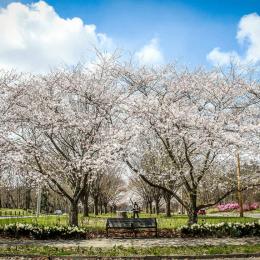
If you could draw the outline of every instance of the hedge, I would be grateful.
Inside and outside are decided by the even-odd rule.
[[[0,236],[5,237],[13,237],[17,238],[22,237],[26,237],[34,239],[55,239],[59,238],[64,239],[82,239],[99,237],[103,237],[105,235],[105,231],[97,231],[95,232],[86,227],[57,226],[44,226],[28,224],[17,223],[13,224],[8,224],[0,227]],[[254,222],[256,223],[233,223],[205,224],[194,224],[190,226],[183,226],[177,229],[169,229],[165,230],[163,229],[159,230],[159,236],[164,237],[174,237],[178,236],[185,237],[233,237],[256,236],[260,236],[260,223]],[[151,236],[148,232],[145,236]]]
[[[178,234],[179,232],[181,236],[204,237],[234,237],[255,236],[260,236],[260,223],[255,222],[251,223],[226,223],[222,222],[224,223],[212,224],[194,224],[190,226],[183,226],[178,229]]]

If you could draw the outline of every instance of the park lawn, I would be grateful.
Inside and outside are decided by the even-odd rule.
[[[15,223],[26,223],[31,224],[48,226],[57,225],[68,225],[68,215],[54,216],[56,215],[42,215],[39,217],[30,217],[18,218],[0,219],[0,225]],[[156,217],[157,219],[159,229],[173,229],[187,224],[187,220],[188,220],[187,216],[183,215],[174,215],[171,217],[166,217],[162,214],[158,215],[150,214],[140,214],[140,217]],[[109,217],[115,217],[115,215],[111,214],[102,215],[98,216],[91,215],[88,217],[82,217],[82,215],[79,215],[79,226],[89,227],[89,229],[98,230],[105,230],[106,219]],[[228,222],[235,223],[233,222],[243,223],[254,222],[259,220],[255,218],[246,217],[242,218],[238,217],[232,217],[210,216],[199,216],[199,223],[206,223],[215,224],[223,222]]]
[[[97,256],[101,257],[104,256],[108,257],[119,256],[123,257],[124,256],[160,256],[189,255],[210,255],[221,254],[256,253],[260,253],[260,244],[255,245],[228,245],[214,246],[208,245],[200,246],[160,247],[127,247],[119,246],[111,248],[96,248],[90,247],[86,248],[72,247],[62,248],[47,246],[20,246],[0,247],[0,254],[25,255],[57,256],[70,256],[74,255],[81,256]]]
[[[68,223],[68,216],[64,215],[60,216],[48,215],[41,215],[37,218],[36,216],[23,217],[19,217],[15,218],[15,217],[10,218],[0,219],[0,225],[4,225],[8,224],[19,223],[29,224],[42,225],[48,226],[55,225],[67,225]]]

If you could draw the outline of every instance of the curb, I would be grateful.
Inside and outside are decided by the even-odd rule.
[[[151,260],[161,260],[182,259],[214,259],[219,258],[217,259],[226,258],[235,259],[240,258],[244,259],[245,258],[251,258],[260,257],[260,252],[258,253],[252,253],[230,254],[225,254],[203,255],[182,255],[160,256],[126,256],[110,257],[88,256],[51,256],[35,255],[13,254],[0,254],[0,257],[16,257],[37,259],[46,260],[60,260],[64,259],[77,260],[85,259],[85,260],[89,259],[91,260],[96,259],[103,260],[118,259],[122,259]]]

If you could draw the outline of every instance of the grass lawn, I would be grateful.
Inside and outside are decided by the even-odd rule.
[[[210,255],[217,254],[252,253],[260,253],[260,245],[225,245],[221,246],[192,246],[170,247],[148,247],[144,248],[132,247],[124,247],[120,246],[111,248],[69,248],[60,248],[48,246],[22,246],[0,247],[0,254],[15,254],[34,255],[57,256],[73,255],[88,256],[104,256],[108,257],[117,256],[154,256],[187,255]]]
[[[54,225],[68,225],[68,215],[56,216],[52,215],[50,216],[46,215],[42,215],[38,218],[34,217],[20,218],[0,219],[0,225],[15,223],[25,223],[45,225],[47,226]],[[173,215],[172,217],[168,218],[161,214],[160,215],[140,214],[140,217],[156,217],[158,222],[158,228],[176,228],[187,224],[187,216],[183,215]],[[95,230],[105,229],[105,225],[107,217],[116,217],[112,214],[104,214],[99,216],[90,215],[90,217],[83,218],[80,214],[79,219],[79,223],[81,226],[85,226]],[[251,222],[258,221],[258,219],[247,217],[242,218],[238,217],[229,217],[207,216],[199,216],[199,223],[208,223],[215,224],[223,222],[233,222],[246,223]]]

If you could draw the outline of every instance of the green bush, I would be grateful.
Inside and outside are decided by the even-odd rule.
[[[260,236],[260,223],[226,223],[222,222],[224,223],[214,224],[194,224],[190,226],[183,226],[179,228],[178,229],[178,233],[179,232],[181,236],[206,237],[227,237],[225,236],[234,237],[255,236]]]
[[[11,224],[5,225],[0,227],[0,233],[2,236],[15,237],[29,237],[35,239],[49,239],[62,238],[66,239],[81,238],[86,238],[87,230],[86,228],[73,227],[69,226],[45,226],[26,224],[19,223]]]

